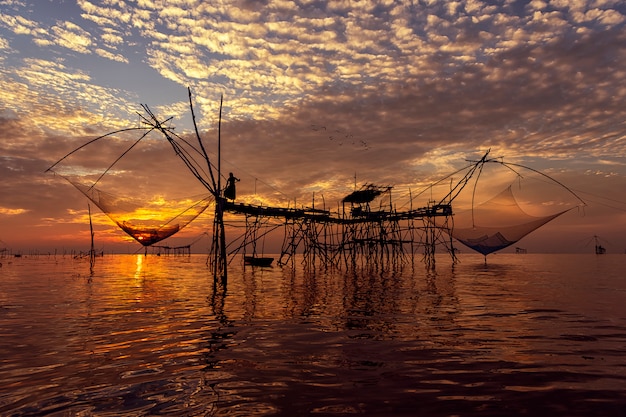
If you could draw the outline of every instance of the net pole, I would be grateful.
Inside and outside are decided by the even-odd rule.
[[[218,124],[218,151],[217,174],[216,205],[213,233],[214,233],[213,239],[215,251],[214,256],[214,281],[221,277],[221,283],[225,289],[227,280],[227,269],[226,265],[227,261],[225,231],[223,216],[224,210],[224,199],[222,194],[221,181],[221,125],[223,101],[223,94],[220,98],[220,104]]]

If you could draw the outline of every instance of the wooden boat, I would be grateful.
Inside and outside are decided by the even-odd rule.
[[[244,256],[244,262],[249,265],[256,266],[266,267],[271,266],[272,262],[273,262],[274,258],[270,257]]]

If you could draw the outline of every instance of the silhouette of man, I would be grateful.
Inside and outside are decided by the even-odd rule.
[[[233,175],[232,171],[229,175],[224,193],[225,198],[232,200],[235,200],[236,196],[236,188],[235,183],[241,180],[237,178]]]

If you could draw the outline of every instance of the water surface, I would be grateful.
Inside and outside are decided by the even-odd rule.
[[[576,416],[626,416],[626,255],[494,255],[485,264],[482,257],[464,254],[455,266],[443,255],[432,272],[418,262],[393,268],[359,265],[350,271],[304,268],[296,259],[295,268],[244,268],[237,261],[231,265],[227,287],[215,286],[204,256],[175,257],[132,255],[111,255],[98,258],[92,272],[87,262],[62,256],[4,259],[0,268],[0,415],[112,416],[117,415],[241,416],[262,415],[474,416],[529,415]]]

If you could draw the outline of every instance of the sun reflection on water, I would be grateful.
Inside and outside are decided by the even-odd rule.
[[[138,254],[99,258],[87,281],[88,265],[69,260],[41,262],[3,267],[0,283],[0,331],[16,344],[0,343],[3,364],[0,376],[0,415],[23,416],[38,408],[74,415],[136,415],[150,410],[185,415],[258,415],[260,411],[299,416],[318,409],[337,415],[351,409],[370,415],[413,415],[417,408],[432,416],[455,414],[454,410],[469,410],[471,415],[502,415],[497,408],[505,402],[528,414],[544,414],[531,407],[552,404],[572,406],[570,416],[586,416],[600,404],[626,404],[626,397],[613,381],[623,381],[624,308],[622,275],[598,274],[604,266],[584,266],[590,270],[580,276],[573,272],[583,268],[575,257],[497,255],[486,265],[481,257],[463,257],[460,264],[427,272],[415,267],[397,271],[371,269],[349,272],[281,269],[245,269],[234,264],[229,272],[228,292],[216,289],[204,256],[173,257]],[[598,262],[621,262],[621,258],[602,257]]]
[[[137,279],[140,277],[143,269],[144,263],[144,256],[139,254],[137,255],[136,256],[136,267],[134,275],[134,278]]]

